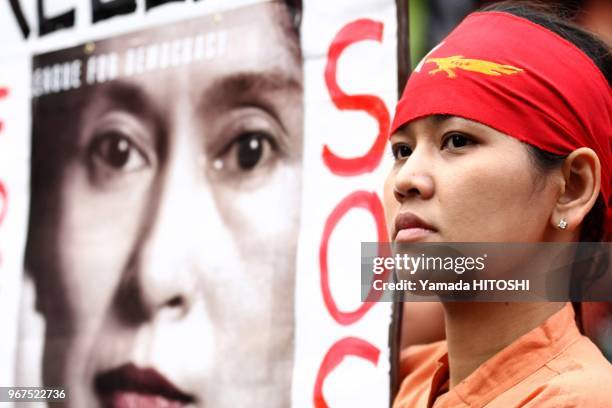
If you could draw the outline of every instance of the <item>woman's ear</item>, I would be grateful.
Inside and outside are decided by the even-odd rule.
[[[567,156],[562,167],[562,172],[564,183],[561,193],[558,199],[550,221],[557,228],[566,229],[571,232],[576,230],[590,210],[594,206],[600,191],[601,175],[601,167],[599,159],[594,151],[589,148],[583,147],[574,151]]]

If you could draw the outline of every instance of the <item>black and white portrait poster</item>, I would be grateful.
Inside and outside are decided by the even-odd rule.
[[[151,0],[16,0],[0,4],[0,307],[4,321],[0,341],[0,386],[64,387],[69,394],[62,407],[325,407],[386,406],[389,398],[388,303],[361,302],[360,242],[387,240],[381,198],[382,181],[391,161],[386,142],[397,91],[397,12],[394,0],[200,0],[173,1]]]

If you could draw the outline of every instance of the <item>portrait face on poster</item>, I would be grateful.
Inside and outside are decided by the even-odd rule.
[[[42,372],[44,385],[61,385],[70,390],[69,407],[149,405],[153,393],[179,405],[233,407],[244,405],[274,407],[289,406],[293,362],[295,258],[299,226],[303,130],[303,81],[299,37],[291,11],[284,2],[267,2],[106,39],[34,57],[33,70],[31,200],[26,266],[36,286],[36,306],[46,322]]]

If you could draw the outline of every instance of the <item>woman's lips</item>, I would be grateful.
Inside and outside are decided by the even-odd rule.
[[[395,239],[395,242],[400,243],[404,243],[415,242],[423,240],[433,233],[433,231],[428,229],[418,228],[410,228],[408,229],[403,229],[398,232]]]
[[[134,408],[138,407],[153,408],[181,408],[185,407],[185,403],[169,399],[156,395],[148,394],[144,394],[137,392],[121,391],[123,392],[116,392],[107,398],[103,398],[103,404],[105,407],[122,408]]]
[[[182,408],[194,401],[193,397],[180,390],[162,375],[152,368],[141,369],[132,364],[127,364],[96,376],[94,383],[95,388],[102,401],[103,406],[111,408],[129,408],[133,407],[154,408]]]
[[[394,227],[393,240],[398,243],[405,243],[421,241],[425,239],[436,231],[434,227],[433,227],[411,212],[402,212],[396,216]]]

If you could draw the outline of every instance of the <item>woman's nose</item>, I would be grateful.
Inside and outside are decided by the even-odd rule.
[[[397,201],[401,203],[408,199],[415,198],[426,200],[431,198],[434,194],[433,163],[431,157],[423,151],[417,148],[404,162],[396,175],[394,183],[394,195]]]
[[[195,212],[190,207],[192,203],[186,186],[169,179],[164,187],[160,189],[159,194],[152,206],[157,208],[151,212],[151,219],[144,221],[145,227],[140,244],[136,250],[132,267],[139,300],[146,315],[151,315],[163,310],[168,310],[177,315],[183,315],[187,313],[192,305],[197,284],[197,271],[198,265],[194,264],[190,255],[194,231],[189,231],[190,215]]]
[[[149,204],[150,210],[141,222],[143,226],[140,238],[134,248],[130,264],[126,273],[126,285],[131,293],[131,311],[124,306],[124,314],[136,316],[138,320],[156,318],[163,311],[163,315],[172,318],[180,318],[189,312],[210,271],[214,267],[203,262],[201,253],[206,246],[211,247],[211,243],[207,236],[215,233],[216,218],[217,211],[210,193],[206,193],[196,165],[187,164],[184,156],[168,167],[170,167],[155,186],[156,190],[150,194],[153,198]],[[206,215],[206,225],[202,225],[202,214]]]

